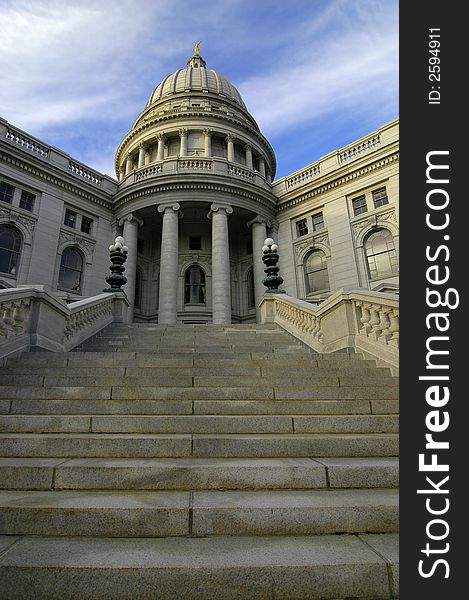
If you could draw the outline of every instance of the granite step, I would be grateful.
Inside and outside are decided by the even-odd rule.
[[[40,490],[59,489],[157,490],[290,489],[360,488],[396,488],[398,484],[398,457],[323,458],[175,458],[71,458],[15,458],[0,458],[0,489],[36,489]]]
[[[371,490],[272,490],[242,491],[95,491],[0,491],[0,535],[91,536],[114,537],[148,537],[230,535],[307,535],[353,533],[389,533],[398,531],[398,490],[376,489]]]
[[[192,415],[188,416],[178,415],[156,416],[148,415],[0,415],[0,432],[38,432],[51,433],[55,432],[134,433],[295,433],[319,433],[323,432],[350,433],[373,433],[398,432],[398,421],[395,415],[357,415],[327,416],[255,415],[251,416],[241,415]]]
[[[306,434],[146,434],[50,433],[1,433],[0,438],[0,456],[9,457],[139,457],[185,457],[190,456],[206,458],[217,457],[298,457],[321,456],[329,457],[342,456],[356,457],[361,456],[398,456],[398,434],[391,433],[343,434],[334,433]]]
[[[378,600],[398,597],[398,542],[396,534],[294,536],[218,536],[203,538],[116,539],[110,538],[1,536],[0,576],[4,596],[12,600],[31,600],[41,598],[52,600],[101,600],[105,597],[114,599],[165,600],[265,600],[293,598],[305,600],[370,599]]]
[[[299,415],[345,415],[368,414],[399,414],[399,401],[395,399],[326,399],[314,400],[292,399],[285,400],[265,399],[250,400],[245,398],[200,400],[182,399],[113,399],[94,397],[92,393],[88,398],[30,398],[26,397],[8,398],[0,399],[0,414],[82,415],[104,414],[129,415]],[[92,391],[99,388],[87,388]]]
[[[197,374],[187,371],[187,375],[158,374],[124,375],[95,375],[93,371],[87,370],[87,374],[79,375],[66,374],[61,373],[57,375],[57,370],[49,370],[50,374],[42,372],[21,374],[21,386],[33,386],[38,387],[59,386],[139,386],[143,387],[160,386],[164,387],[219,386],[235,387],[246,386],[298,386],[301,381],[301,386],[355,386],[372,385],[398,387],[397,379],[391,377],[371,378],[348,376],[341,377],[337,375],[321,375],[313,376],[309,374],[299,376],[271,376],[267,379],[259,373],[253,375],[245,374],[221,374],[215,370],[210,374],[201,373],[201,369],[193,369]],[[18,386],[18,373],[2,374],[0,386]]]

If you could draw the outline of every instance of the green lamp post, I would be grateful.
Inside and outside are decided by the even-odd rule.
[[[262,259],[267,268],[263,271],[266,273],[267,277],[263,279],[262,284],[268,288],[266,293],[286,293],[284,289],[279,289],[279,286],[283,283],[283,279],[279,274],[279,268],[277,264],[279,260],[278,247],[272,238],[268,238],[264,240],[264,245],[262,248]]]
[[[121,287],[127,283],[127,279],[123,274],[125,270],[124,264],[127,258],[128,250],[123,237],[119,236],[115,238],[114,244],[109,246],[110,259],[111,263],[110,268],[111,273],[106,278],[106,282],[111,286],[103,290],[105,292],[124,292]]]

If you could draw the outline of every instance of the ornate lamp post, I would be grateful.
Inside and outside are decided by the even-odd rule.
[[[278,248],[271,237],[264,240],[264,245],[262,248],[262,259],[266,267],[265,272],[268,276],[261,283],[268,288],[266,293],[285,293],[285,290],[278,288],[283,282],[283,278],[278,274],[279,268],[277,265],[279,259]]]
[[[128,250],[123,237],[119,236],[115,238],[114,244],[109,246],[110,257],[111,263],[110,268],[111,274],[106,277],[106,281],[110,286],[109,288],[102,290],[105,292],[123,292],[122,287],[127,281],[127,279],[123,274],[125,270],[124,264],[127,258]]]

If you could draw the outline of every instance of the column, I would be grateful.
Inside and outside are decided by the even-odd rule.
[[[232,206],[226,205],[220,205],[215,203],[211,205],[211,211],[208,216],[212,219],[212,302],[213,324],[231,324],[231,296],[230,275],[229,246],[228,227],[227,216],[233,212]]]
[[[210,157],[212,156],[211,147],[211,138],[212,130],[210,129],[205,129],[203,130],[204,138],[204,156],[206,157]]]
[[[177,296],[178,274],[178,221],[179,217],[178,212],[181,206],[177,203],[163,203],[158,206],[158,212],[163,213],[163,221],[161,243],[159,290],[159,300],[158,323],[162,324],[175,325],[177,321]]]
[[[232,134],[228,134],[225,139],[225,140],[227,144],[227,160],[231,162],[234,162],[234,137]]]
[[[164,134],[161,133],[157,135],[157,156],[156,160],[161,162],[164,158],[164,150],[165,138]]]
[[[145,146],[142,141],[139,145],[138,164],[138,168],[140,168],[144,166],[145,162]]]
[[[259,170],[260,174],[264,177],[266,177],[265,162],[263,158],[261,157],[259,157]]]
[[[133,317],[134,305],[137,262],[137,251],[138,227],[143,225],[143,221],[137,218],[132,213],[119,220],[119,225],[123,227],[123,235],[125,243],[128,248],[128,254],[125,266],[125,275],[127,282],[123,288],[129,301],[128,316],[128,322],[133,322]]]
[[[125,170],[125,176],[126,176],[131,173],[132,162],[131,158],[130,153],[127,153],[126,157]]]
[[[180,156],[182,157],[187,156],[187,148],[188,134],[188,130],[186,129],[181,129],[179,130],[180,140]]]
[[[246,146],[245,144],[246,162],[246,167],[252,170],[253,168],[252,149],[250,145],[248,143]]]
[[[254,286],[257,322],[260,322],[260,311],[258,305],[266,289],[262,282],[265,276],[264,270],[265,268],[262,258],[262,248],[267,237],[267,227],[271,224],[259,215],[246,224],[251,227],[253,254],[253,268]]]

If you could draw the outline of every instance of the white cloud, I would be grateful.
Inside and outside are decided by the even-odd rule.
[[[238,86],[248,108],[256,118],[265,134],[275,136],[294,126],[316,120],[333,111],[353,113],[359,111],[386,112],[397,106],[398,62],[398,38],[396,29],[387,22],[386,15],[381,15],[377,22],[369,17],[359,30],[347,31],[351,24],[344,20],[345,31],[340,35],[327,36],[321,30],[332,17],[339,19],[337,11],[331,10],[325,15],[321,15],[318,23],[313,23],[310,27],[321,34],[316,41],[308,46],[290,47],[289,52],[295,56],[295,62],[279,60],[277,66],[267,74],[254,77],[243,82]]]

